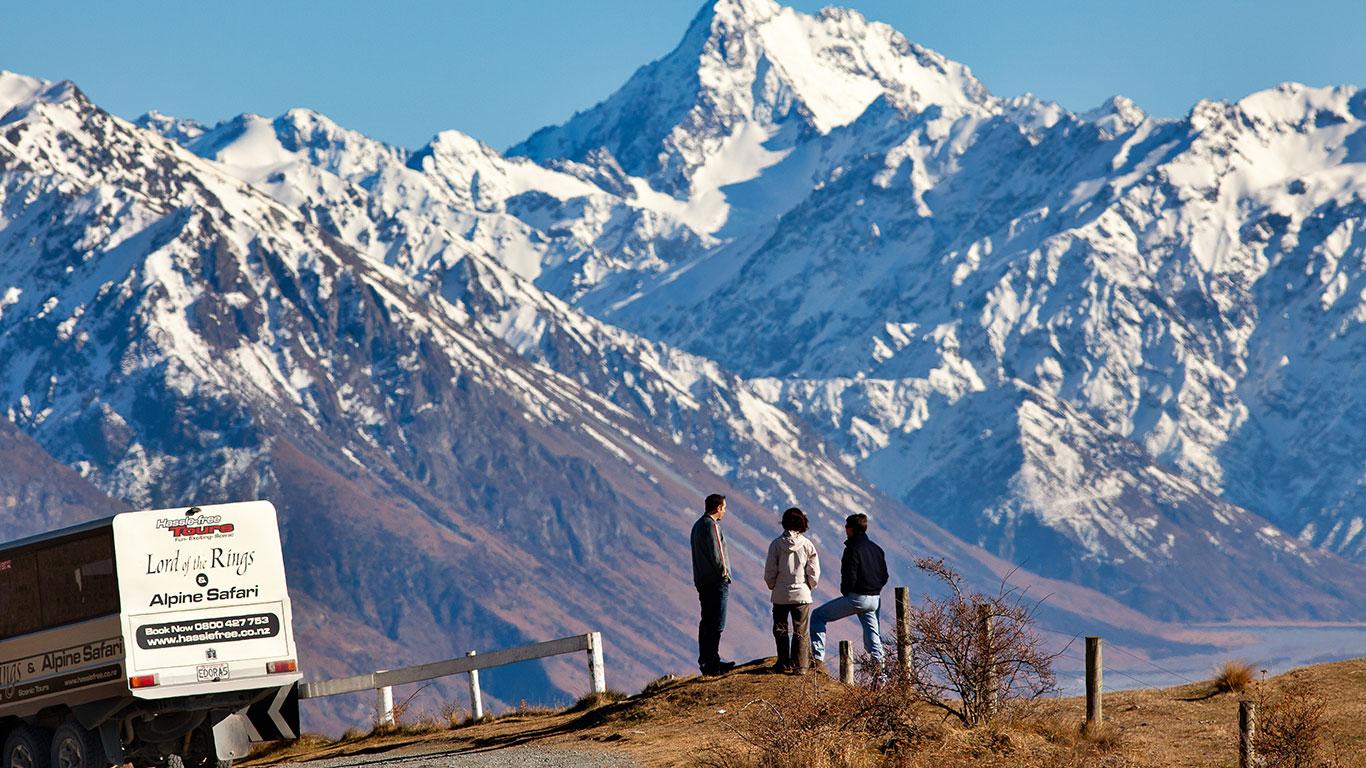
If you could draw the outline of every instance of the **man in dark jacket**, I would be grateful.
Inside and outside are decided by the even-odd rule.
[[[699,667],[704,675],[718,675],[735,667],[734,662],[721,660],[719,653],[720,638],[725,626],[727,598],[731,575],[728,555],[720,523],[726,512],[725,496],[713,494],[706,497],[704,504],[705,513],[694,525],[691,532],[691,545],[694,583],[699,595],[701,614],[698,631]]]
[[[865,514],[853,514],[846,519],[847,538],[841,564],[841,596],[822,605],[813,612],[811,619],[812,662],[823,662],[827,624],[832,621],[856,615],[863,629],[864,649],[879,666],[884,658],[879,625],[880,592],[889,579],[883,550],[867,537],[868,519]]]

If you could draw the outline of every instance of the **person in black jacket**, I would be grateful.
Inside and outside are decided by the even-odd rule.
[[[728,554],[720,524],[726,513],[725,496],[712,494],[705,498],[704,507],[705,514],[694,524],[691,533],[691,545],[694,583],[698,592],[701,612],[698,632],[699,668],[704,675],[717,675],[733,669],[735,662],[721,660],[719,653],[720,638],[725,626],[728,592],[731,576]]]
[[[862,513],[849,516],[846,521],[847,538],[841,564],[841,596],[822,605],[813,612],[811,619],[812,658],[814,663],[823,661],[827,624],[832,621],[856,615],[863,629],[864,648],[875,663],[880,665],[884,658],[879,623],[880,593],[889,579],[884,551],[867,537],[868,517]]]

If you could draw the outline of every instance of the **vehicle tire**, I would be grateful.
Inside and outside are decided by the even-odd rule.
[[[109,764],[105,755],[103,744],[97,733],[90,731],[74,721],[69,720],[57,728],[51,739],[50,768],[106,768]]]
[[[0,759],[0,768],[49,768],[49,739],[46,732],[33,726],[21,725],[13,730],[5,741]]]
[[[222,761],[217,759],[216,755],[201,755],[191,754],[186,756],[176,755],[167,756],[165,768],[231,768],[232,764],[231,760]]]
[[[195,730],[191,739],[188,753],[182,757],[183,768],[231,768],[232,760],[223,761],[218,759],[214,743],[212,726],[202,726]]]

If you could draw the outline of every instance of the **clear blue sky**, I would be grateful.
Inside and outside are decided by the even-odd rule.
[[[151,109],[211,122],[245,111],[276,115],[295,105],[317,109],[347,126],[394,143],[416,148],[441,129],[457,128],[501,148],[600,100],[618,87],[633,70],[674,47],[703,0],[409,0],[308,2],[296,0],[210,2],[146,0],[0,0],[0,69],[77,82],[98,104],[129,118]],[[1125,94],[1156,115],[1182,115],[1199,98],[1234,99],[1285,80],[1324,84],[1366,84],[1366,3],[1362,0],[942,0],[790,0],[805,12],[830,4],[844,5],[891,24],[911,38],[971,67],[992,91],[1003,97],[1029,91],[1077,110],[1091,108],[1112,94]]]

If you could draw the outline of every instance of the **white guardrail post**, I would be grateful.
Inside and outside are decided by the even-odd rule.
[[[469,671],[469,685],[472,717],[474,721],[478,721],[482,720],[484,716],[479,676],[479,670],[476,668]],[[475,657],[477,652],[472,650],[467,653],[467,657]]]
[[[591,689],[591,693],[596,694],[606,693],[604,658],[603,659],[602,637],[600,632],[592,632],[587,635],[588,641],[587,653],[588,657],[588,667]]]
[[[376,689],[376,718],[378,725],[382,727],[393,726],[395,721],[394,716],[393,694],[391,686],[384,686]]]

